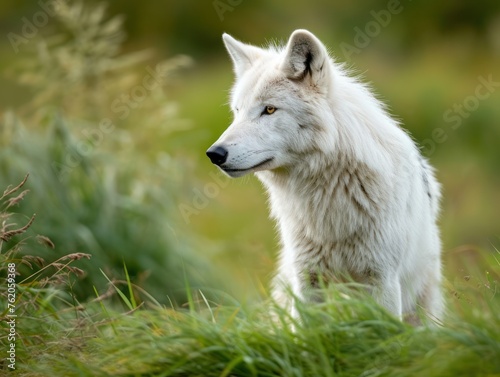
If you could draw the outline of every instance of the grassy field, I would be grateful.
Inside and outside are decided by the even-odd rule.
[[[8,334],[17,338],[12,360],[6,359],[1,366],[4,370],[16,367],[9,375],[32,376],[364,376],[500,376],[500,328],[498,284],[487,275],[481,283],[467,278],[463,284],[454,286],[454,299],[449,301],[449,314],[442,324],[413,328],[392,317],[372,301],[361,288],[349,284],[339,285],[333,290],[324,290],[324,303],[315,305],[298,305],[299,319],[294,319],[267,299],[256,305],[244,305],[224,294],[219,294],[215,301],[208,300],[203,290],[192,289],[186,280],[187,303],[183,306],[162,305],[130,281],[128,271],[124,266],[124,281],[109,280],[109,289],[105,292],[96,292],[96,299],[81,303],[61,287],[71,285],[71,277],[84,272],[73,266],[74,261],[91,256],[81,253],[67,255],[45,265],[42,270],[17,283],[12,302],[8,287],[2,287],[0,293],[9,305],[2,308],[5,323],[11,320],[9,308],[15,308],[15,331]],[[1,270],[10,279],[11,266],[34,263],[37,259],[29,255],[20,255],[20,249],[3,250],[4,243],[12,237],[29,232],[28,227],[12,229],[7,211],[1,215],[7,221],[7,231],[0,232]],[[6,208],[20,198],[21,188],[3,196]],[[8,348],[7,336],[1,336],[1,345]],[[54,247],[47,238],[37,237],[50,247]],[[120,302],[123,310],[117,310]],[[500,273],[498,263],[495,270]]]
[[[0,337],[1,345],[10,350],[10,356],[0,366],[14,376],[319,376],[494,376],[500,374],[500,301],[497,294],[498,284],[489,276],[483,276],[483,282],[476,281],[477,275],[454,285],[453,300],[449,300],[448,315],[444,322],[415,328],[404,324],[384,311],[361,288],[351,284],[338,285],[334,290],[323,290],[324,302],[316,305],[298,305],[300,318],[292,318],[269,299],[250,306],[242,304],[224,293],[210,294],[215,300],[209,300],[203,290],[191,288],[186,280],[186,305],[162,305],[146,292],[131,282],[126,265],[123,271],[124,281],[109,280],[109,289],[102,293],[95,288],[96,298],[83,303],[78,302],[74,294],[63,288],[76,284],[71,278],[85,273],[73,264],[91,255],[80,253],[67,254],[48,264],[34,256],[22,253],[22,243],[6,249],[5,245],[15,236],[26,235],[23,244],[29,240],[29,224],[17,228],[11,222],[11,214],[8,210],[27,195],[24,181],[19,186],[6,188],[2,197],[4,226],[0,233],[0,273],[6,276],[6,283],[15,281],[15,290],[4,284],[0,292],[4,300],[1,308],[7,335]],[[21,280],[14,273],[17,266],[35,264],[43,266],[40,270]],[[39,235],[35,238],[50,248],[55,247],[48,238]],[[498,263],[492,272],[500,272]]]
[[[253,176],[231,181],[219,174],[204,153],[232,120],[226,102],[233,77],[221,43],[219,53],[198,61],[182,56],[167,58],[157,51],[123,48],[124,36],[120,19],[109,19],[101,8],[76,6],[55,17],[43,40],[33,39],[21,55],[9,54],[10,47],[0,42],[1,66],[8,74],[1,78],[0,157],[0,215],[0,328],[0,374],[19,376],[500,376],[500,299],[498,294],[500,274],[500,229],[498,219],[499,187],[500,91],[493,90],[454,127],[444,119],[446,112],[470,100],[484,79],[500,77],[499,64],[485,47],[435,41],[424,49],[395,57],[370,48],[350,61],[408,129],[433,164],[444,191],[441,221],[447,317],[441,326],[408,327],[378,308],[357,286],[345,285],[324,292],[325,303],[299,307],[300,320],[292,319],[268,298],[268,287],[279,245],[262,187]],[[15,336],[15,371],[5,357],[11,347],[11,336]],[[150,91],[143,86],[153,70],[158,72],[157,83]],[[13,263],[16,271],[15,288],[8,288],[9,280]],[[17,316],[13,335],[9,314],[13,305]],[[29,172],[26,183],[15,188]]]

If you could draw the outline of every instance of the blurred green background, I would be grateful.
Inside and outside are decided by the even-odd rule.
[[[496,0],[457,2],[374,1],[354,3],[311,0],[307,2],[250,0],[110,1],[106,5],[93,1],[33,1],[3,0],[0,6],[0,118],[0,185],[17,184],[28,171],[30,195],[16,211],[21,224],[34,212],[38,214],[33,232],[49,236],[57,244],[54,252],[32,242],[30,251],[48,259],[74,251],[93,253],[93,260],[80,264],[88,273],[85,283],[71,287],[85,297],[93,294],[92,284],[102,290],[105,282],[99,269],[120,277],[124,261],[136,282],[164,302],[168,296],[182,302],[185,283],[219,294],[224,291],[243,300],[256,298],[269,283],[279,245],[273,223],[268,218],[265,194],[254,176],[231,181],[221,175],[205,156],[205,151],[232,121],[226,100],[233,79],[231,63],[220,40],[223,31],[251,44],[285,43],[293,29],[308,28],[326,44],[337,61],[344,62],[367,80],[418,143],[437,170],[443,191],[441,223],[446,277],[453,283],[470,265],[486,270],[500,244],[500,3]]]

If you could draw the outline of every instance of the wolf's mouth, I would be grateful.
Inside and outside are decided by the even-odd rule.
[[[255,165],[248,168],[240,169],[230,169],[222,167],[221,167],[225,172],[229,173],[244,172],[256,169],[270,162],[275,158],[273,157],[266,159],[259,163]]]

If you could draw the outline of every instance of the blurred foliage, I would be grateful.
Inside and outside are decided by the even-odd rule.
[[[241,40],[261,43],[266,40],[285,39],[295,28],[308,28],[319,34],[335,50],[342,40],[352,38],[353,27],[357,26],[361,28],[374,17],[369,11],[377,12],[395,4],[403,7],[403,12],[394,16],[394,25],[391,21],[391,32],[380,35],[381,45],[397,42],[393,49],[404,52],[420,48],[428,44],[430,39],[454,37],[470,33],[472,40],[462,42],[474,44],[478,41],[497,38],[494,28],[498,31],[500,4],[494,0],[481,0],[473,2],[439,2],[425,1],[413,2],[409,0],[394,1],[384,0],[373,0],[368,3],[360,2],[333,2],[325,0],[316,0],[306,3],[277,0],[270,2],[263,0],[215,1],[211,0],[205,1],[190,0],[184,1],[169,0],[159,5],[155,2],[138,4],[132,0],[109,3],[114,12],[124,12],[128,15],[127,30],[130,34],[143,38],[153,37],[173,51],[183,51],[196,57],[205,54],[218,54],[222,48],[219,37],[223,31],[235,33]]]
[[[211,271],[201,257],[194,257],[192,243],[186,238],[180,237],[170,222],[177,210],[178,187],[182,182],[180,168],[166,152],[140,153],[141,144],[149,142],[141,135],[154,123],[158,139],[164,138],[177,127],[183,127],[181,121],[176,119],[174,106],[164,93],[169,73],[189,61],[184,56],[152,65],[151,57],[143,53],[120,55],[119,49],[122,39],[121,18],[106,21],[103,7],[89,8],[79,3],[72,7],[61,7],[47,38],[35,42],[37,47],[31,60],[16,67],[22,83],[33,88],[34,98],[16,112],[5,112],[0,121],[0,184],[5,186],[30,172],[30,188],[34,193],[20,205],[20,213],[38,213],[34,228],[51,239],[57,247],[53,253],[85,252],[93,255],[91,260],[77,263],[87,274],[84,283],[75,285],[75,292],[80,299],[94,295],[94,286],[101,291],[106,282],[101,270],[113,277],[121,275],[124,263],[136,283],[164,302],[185,297],[185,284],[201,285],[200,270],[207,279]],[[111,104],[116,101],[127,111],[127,116],[117,117]],[[141,66],[151,64],[157,74],[153,80],[151,74],[137,69],[139,62]],[[135,123],[142,118],[141,128],[128,127],[129,122]],[[141,88],[140,96],[133,97],[136,89]],[[121,96],[130,93],[126,103]],[[44,255],[48,252],[42,248],[38,253]],[[149,77],[148,86],[144,82],[144,77]]]
[[[285,39],[295,28],[308,28],[317,33],[332,47],[337,48],[341,41],[352,38],[355,26],[362,28],[374,18],[372,13],[393,7],[402,7],[403,11],[394,15],[387,31],[381,34],[374,43],[377,47],[390,44],[401,53],[424,48],[434,41],[458,39],[462,45],[494,45],[499,48],[499,18],[500,4],[495,0],[480,0],[472,2],[443,2],[398,0],[373,0],[368,3],[331,2],[326,0],[312,0],[306,6],[299,2],[276,0],[271,3],[264,0],[187,0],[183,1],[169,0],[161,2],[137,2],[133,0],[124,0],[117,2],[109,2],[110,13],[125,15],[125,29],[131,38],[132,44],[160,46],[173,53],[183,52],[195,57],[210,55],[219,55],[222,50],[219,37],[223,31],[235,33],[243,40],[258,43],[271,39]],[[41,9],[39,3],[28,0],[4,0],[0,6],[0,13],[5,16],[0,28],[3,32],[20,31],[23,17],[28,18]],[[85,4],[100,4],[101,0],[86,0]],[[66,0],[59,3],[71,3]],[[50,3],[46,0],[41,3]]]

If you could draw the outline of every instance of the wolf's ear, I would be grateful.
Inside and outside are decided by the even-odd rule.
[[[228,34],[224,33],[223,38],[224,43],[233,62],[234,68],[235,73],[237,77],[241,77],[245,71],[247,71],[252,65],[262,54],[262,50],[257,47],[245,44],[235,39]]]
[[[304,80],[308,78],[316,85],[324,84],[329,69],[328,54],[325,47],[313,34],[306,30],[296,30],[291,35],[285,51],[285,58],[282,64],[282,69],[288,77],[293,80]]]

